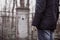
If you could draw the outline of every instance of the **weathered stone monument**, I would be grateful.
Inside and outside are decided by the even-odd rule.
[[[21,40],[27,40],[28,34],[28,17],[29,13],[28,15],[29,11],[29,8],[28,7],[24,7],[24,0],[20,0],[20,7],[17,7],[16,10],[18,18],[18,22],[19,20],[18,25],[18,32],[19,34],[18,35]]]

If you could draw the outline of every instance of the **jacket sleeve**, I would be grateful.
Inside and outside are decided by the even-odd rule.
[[[56,1],[57,7],[57,21],[59,18],[59,0]]]
[[[32,26],[38,26],[43,15],[42,13],[44,12],[46,5],[46,0],[36,0],[36,4],[35,11],[35,15],[32,22]]]

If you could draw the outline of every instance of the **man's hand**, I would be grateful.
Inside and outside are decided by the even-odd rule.
[[[38,29],[34,26],[32,26],[32,31],[36,31]]]

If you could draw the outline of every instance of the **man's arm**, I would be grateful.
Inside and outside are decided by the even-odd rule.
[[[34,26],[38,26],[40,22],[41,17],[42,19],[43,14],[42,13],[44,12],[46,5],[46,0],[36,0],[36,3],[35,14],[32,24]]]

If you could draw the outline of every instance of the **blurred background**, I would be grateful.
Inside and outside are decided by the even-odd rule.
[[[33,28],[31,24],[32,22],[33,17],[35,12],[35,8],[36,0],[0,0],[0,40],[38,40],[37,37],[38,39],[37,35],[38,37],[37,33],[37,29],[35,27],[35,31]],[[60,16],[59,19],[57,23],[57,28],[54,33],[54,39],[56,40],[60,40]],[[60,12],[60,0],[59,1],[59,14]],[[33,30],[32,31],[32,29],[33,29]]]

